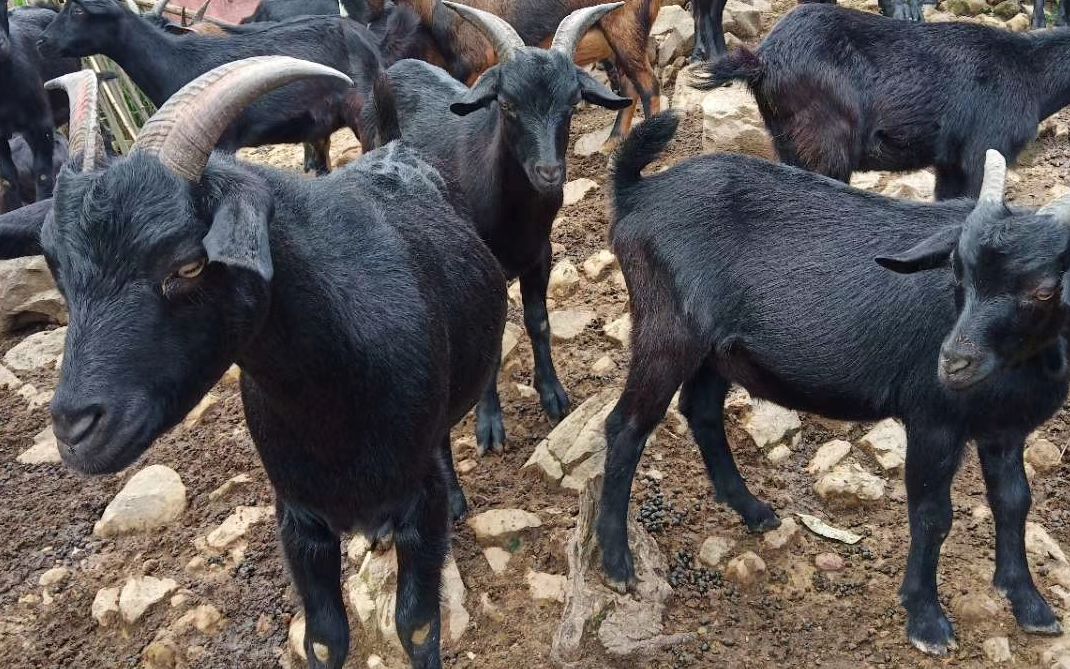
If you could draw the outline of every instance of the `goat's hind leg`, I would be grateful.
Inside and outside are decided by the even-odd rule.
[[[993,584],[1010,602],[1018,624],[1027,632],[1052,635],[1062,634],[1061,626],[1050,606],[1037,590],[1030,573],[1025,550],[1025,530],[1027,517],[1031,503],[1031,496],[1023,462],[1024,439],[1009,441],[994,439],[979,439],[978,449],[989,502],[992,509],[996,528],[996,567]]]
[[[440,449],[440,462],[447,487],[451,522],[456,522],[463,519],[467,514],[468,504],[458,478],[454,464],[452,450],[448,433],[443,439]]]
[[[347,656],[349,644],[349,628],[340,584],[341,568],[340,538],[321,521],[305,511],[288,507],[283,501],[277,505],[277,510],[281,541],[294,584],[302,600],[306,616],[305,648],[310,669],[341,669]]]
[[[304,143],[304,169],[306,173],[311,173],[317,176],[324,176],[330,172],[330,154],[331,138],[328,136],[312,142]]]
[[[437,669],[441,667],[440,650],[441,626],[439,607],[442,571],[449,545],[449,532],[446,514],[447,492],[440,476],[435,472],[428,477],[419,500],[408,515],[399,521],[395,539],[398,567],[395,619],[398,636],[415,669]]]
[[[502,409],[499,396],[498,385],[500,366],[500,354],[494,372],[475,409],[476,421],[476,437],[477,449],[480,456],[484,455],[489,451],[496,453],[502,453],[506,439]]]
[[[718,501],[725,502],[740,515],[751,532],[762,532],[779,527],[780,520],[770,505],[760,500],[751,493],[741,475],[730,450],[724,428],[724,402],[730,387],[729,382],[712,369],[707,361],[684,385],[681,393],[680,408],[687,420],[701,452]]]

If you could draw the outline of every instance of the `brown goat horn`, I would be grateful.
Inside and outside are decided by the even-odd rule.
[[[1037,211],[1037,215],[1047,215],[1052,217],[1060,223],[1070,225],[1070,195],[1064,195],[1050,202]]]
[[[312,77],[331,77],[353,84],[348,76],[328,66],[284,56],[262,56],[227,63],[202,75],[185,86],[171,97],[143,127],[133,148],[154,155],[172,172],[190,182],[198,181],[217,142],[227,128],[244,109],[262,95],[297,80]]]
[[[1004,198],[1007,168],[1006,160],[999,151],[989,149],[986,153],[984,174],[981,188],[977,202],[979,206],[983,204],[989,205],[993,204],[1003,206]]]
[[[196,12],[194,16],[193,21],[195,23],[203,21],[207,11],[211,4],[212,0],[206,0]]]
[[[512,57],[516,49],[526,46],[523,41],[510,24],[500,17],[488,12],[445,0],[443,4],[451,8],[467,21],[471,23],[480,30],[493,46],[500,63],[508,62]]]
[[[69,154],[73,156],[82,155],[81,171],[86,172],[95,169],[99,151],[103,151],[103,143],[99,134],[98,101],[98,86],[97,75],[89,70],[80,70],[52,80],[45,84],[45,88],[49,90],[65,89],[70,101],[69,140]]]
[[[563,53],[572,59],[575,53],[576,48],[586,32],[591,28],[605,15],[624,5],[624,2],[613,2],[580,9],[571,13],[562,20],[551,43],[550,49]]]
[[[168,4],[168,0],[157,0],[154,5],[150,13],[150,14],[158,16],[162,16]]]

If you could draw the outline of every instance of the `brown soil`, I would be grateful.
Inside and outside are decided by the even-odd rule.
[[[300,610],[283,565],[272,522],[254,525],[242,560],[216,577],[191,576],[183,568],[199,552],[193,545],[239,505],[272,505],[273,496],[244,425],[237,390],[219,387],[220,400],[194,428],[180,427],[160,440],[140,464],[123,475],[86,479],[55,465],[24,467],[14,459],[47,424],[47,410],[27,411],[24,399],[0,390],[0,525],[7,539],[0,543],[0,668],[140,667],[143,648],[191,604],[214,603],[228,620],[224,631],[212,638],[193,631],[180,639],[190,667],[255,669],[288,665],[287,630],[290,617]],[[908,646],[896,593],[903,573],[908,534],[903,483],[892,480],[888,498],[865,510],[828,509],[816,496],[805,466],[818,445],[835,436],[819,423],[806,417],[801,440],[788,460],[773,466],[734,423],[730,435],[737,461],[755,493],[771,502],[783,515],[800,510],[827,516],[830,522],[866,536],[853,548],[802,532],[800,541],[779,552],[765,551],[732,512],[715,501],[693,442],[662,427],[645,455],[635,484],[632,513],[660,492],[671,522],[654,536],[672,565],[681,550],[696,554],[704,538],[714,533],[738,541],[736,551],[754,550],[765,558],[771,574],[760,588],[743,593],[711,573],[708,591],[681,585],[669,603],[666,632],[696,632],[695,641],[649,658],[624,662],[608,660],[593,645],[580,667],[898,667],[983,666],[982,642],[990,636],[1007,636],[1019,666],[1037,666],[1051,641],[1019,632],[1008,609],[979,624],[958,623],[959,648],[948,660],[931,660]],[[517,551],[505,575],[493,575],[466,525],[455,528],[454,553],[467,586],[472,624],[460,642],[444,649],[447,667],[545,667],[561,606],[533,606],[523,578],[528,569],[565,574],[564,544],[575,519],[576,497],[520,472],[521,465],[550,428],[535,399],[522,399],[515,384],[531,384],[530,347],[525,338],[500,383],[510,442],[504,456],[483,458],[462,480],[473,512],[516,505],[541,515],[545,526]],[[626,311],[626,293],[612,281],[588,282],[561,307],[595,309],[600,319],[574,341],[554,347],[557,366],[575,405],[605,387],[621,385],[629,356],[602,335],[600,327]],[[132,472],[154,462],[176,469],[187,487],[190,504],[180,523],[161,532],[103,541],[92,536],[92,525]],[[955,526],[945,545],[940,574],[945,607],[964,592],[991,592],[994,545],[992,522],[974,520],[970,510],[986,501],[975,455],[966,458],[954,488]],[[570,179],[589,176],[603,186],[577,205],[565,209],[554,233],[557,260],[568,258],[577,265],[607,244],[607,158],[570,159]],[[189,604],[174,609],[164,602],[133,627],[98,628],[89,611],[96,591],[144,573],[176,579],[190,593]],[[1043,138],[1033,167],[1019,169],[1010,189],[1012,200],[1029,206],[1044,201],[1070,162],[1070,146]],[[1063,545],[1070,543],[1070,506],[1060,484],[1070,472],[1064,467],[1033,480],[1033,516]],[[665,161],[671,163],[701,152],[701,121],[687,118]],[[40,594],[39,574],[56,564],[70,567],[75,575],[55,591],[50,605],[19,599]],[[254,482],[223,501],[209,502],[207,493],[238,473],[250,473]],[[574,122],[574,138],[612,122],[610,112],[585,110]],[[471,418],[455,430],[455,458],[474,458]],[[839,552],[847,567],[836,574],[816,573],[812,558],[820,552]],[[361,642],[361,630],[354,622],[350,667],[363,667],[368,654],[387,652]],[[1064,411],[1044,427],[1042,433],[1061,447],[1067,445],[1068,414]],[[605,379],[590,372],[592,363],[608,352],[618,368]],[[480,595],[486,592],[505,615],[498,621],[481,612]],[[300,149],[277,150],[267,160],[297,166]],[[55,372],[28,379],[41,387],[55,386]],[[1045,594],[1052,583],[1042,568],[1034,571]],[[665,475],[659,482],[645,474],[653,467]],[[509,319],[521,325],[518,307],[512,305]],[[0,341],[0,354],[18,340]]]

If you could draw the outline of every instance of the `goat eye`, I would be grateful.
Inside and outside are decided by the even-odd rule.
[[[195,278],[201,274],[206,264],[206,260],[202,258],[194,262],[188,263],[178,268],[178,269],[175,273],[176,276],[183,279],[191,279]]]
[[[1041,287],[1036,290],[1033,295],[1034,298],[1039,301],[1047,301],[1054,297],[1056,290],[1052,287]]]

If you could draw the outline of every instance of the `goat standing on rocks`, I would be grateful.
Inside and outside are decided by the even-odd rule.
[[[631,484],[646,441],[681,386],[680,407],[697,441],[717,496],[739,513],[752,532],[779,526],[777,514],[748,490],[731,455],[724,428],[724,402],[732,382],[779,405],[842,420],[869,422],[893,416],[904,421],[908,437],[905,477],[911,541],[901,595],[910,641],[925,652],[943,654],[954,644],[953,630],[937,599],[937,560],[952,523],[950,487],[967,441],[975,440],[996,525],[995,587],[1007,596],[1019,625],[1029,633],[1060,634],[1060,622],[1031,579],[1023,541],[1031,497],[1022,459],[1026,437],[1063,406],[1069,390],[1066,327],[1070,301],[1070,196],[1036,212],[1011,209],[1004,204],[1005,160],[991,150],[978,202],[915,203],[884,198],[806,171],[741,156],[715,155],[693,159],[643,179],[640,173],[666,146],[676,129],[676,118],[665,114],[636,128],[616,160],[613,245],[628,283],[633,324],[631,364],[622,396],[606,421],[607,457],[598,532],[608,584],[622,590],[636,585],[626,527]]]
[[[68,83],[80,112],[72,121],[72,166],[61,171],[52,208],[34,208],[44,254],[71,311],[60,383],[52,403],[53,424],[64,462],[82,474],[122,471],[191,410],[234,361],[242,368],[241,389],[248,426],[276,494],[279,529],[285,555],[307,616],[305,647],[311,668],[342,668],[350,636],[340,584],[340,533],[392,531],[398,558],[396,630],[415,667],[440,668],[439,578],[449,543],[449,514],[464,510],[449,454],[449,430],[470,411],[496,370],[505,315],[504,280],[494,257],[448,202],[443,179],[406,144],[393,141],[328,177],[312,180],[235,161],[208,148],[254,100],[287,83],[312,77],[348,80],[343,74],[324,66],[280,56],[237,61],[210,71],[179,91],[145,126],[130,154],[101,169],[95,158],[95,80],[91,74]],[[386,85],[379,87],[380,135],[397,136]],[[14,245],[26,244],[27,216],[15,226]]]
[[[526,46],[509,24],[492,14],[454,3],[448,5],[483,31],[495,48],[500,63],[488,70],[470,90],[443,71],[419,60],[402,60],[387,70],[395,91],[402,136],[440,170],[463,209],[470,212],[477,231],[494,253],[509,279],[519,276],[527,331],[532,341],[535,361],[535,381],[545,413],[555,422],[566,416],[570,404],[553,364],[546,298],[552,257],[550,238],[552,223],[562,203],[567,143],[574,108],[583,100],[615,110],[631,104],[628,99],[616,96],[573,62],[573,52],[581,36],[605,14],[624,4],[619,2],[580,10],[564,18],[548,50]],[[480,452],[501,450],[506,440],[496,380],[489,384],[477,410],[477,444]]]

